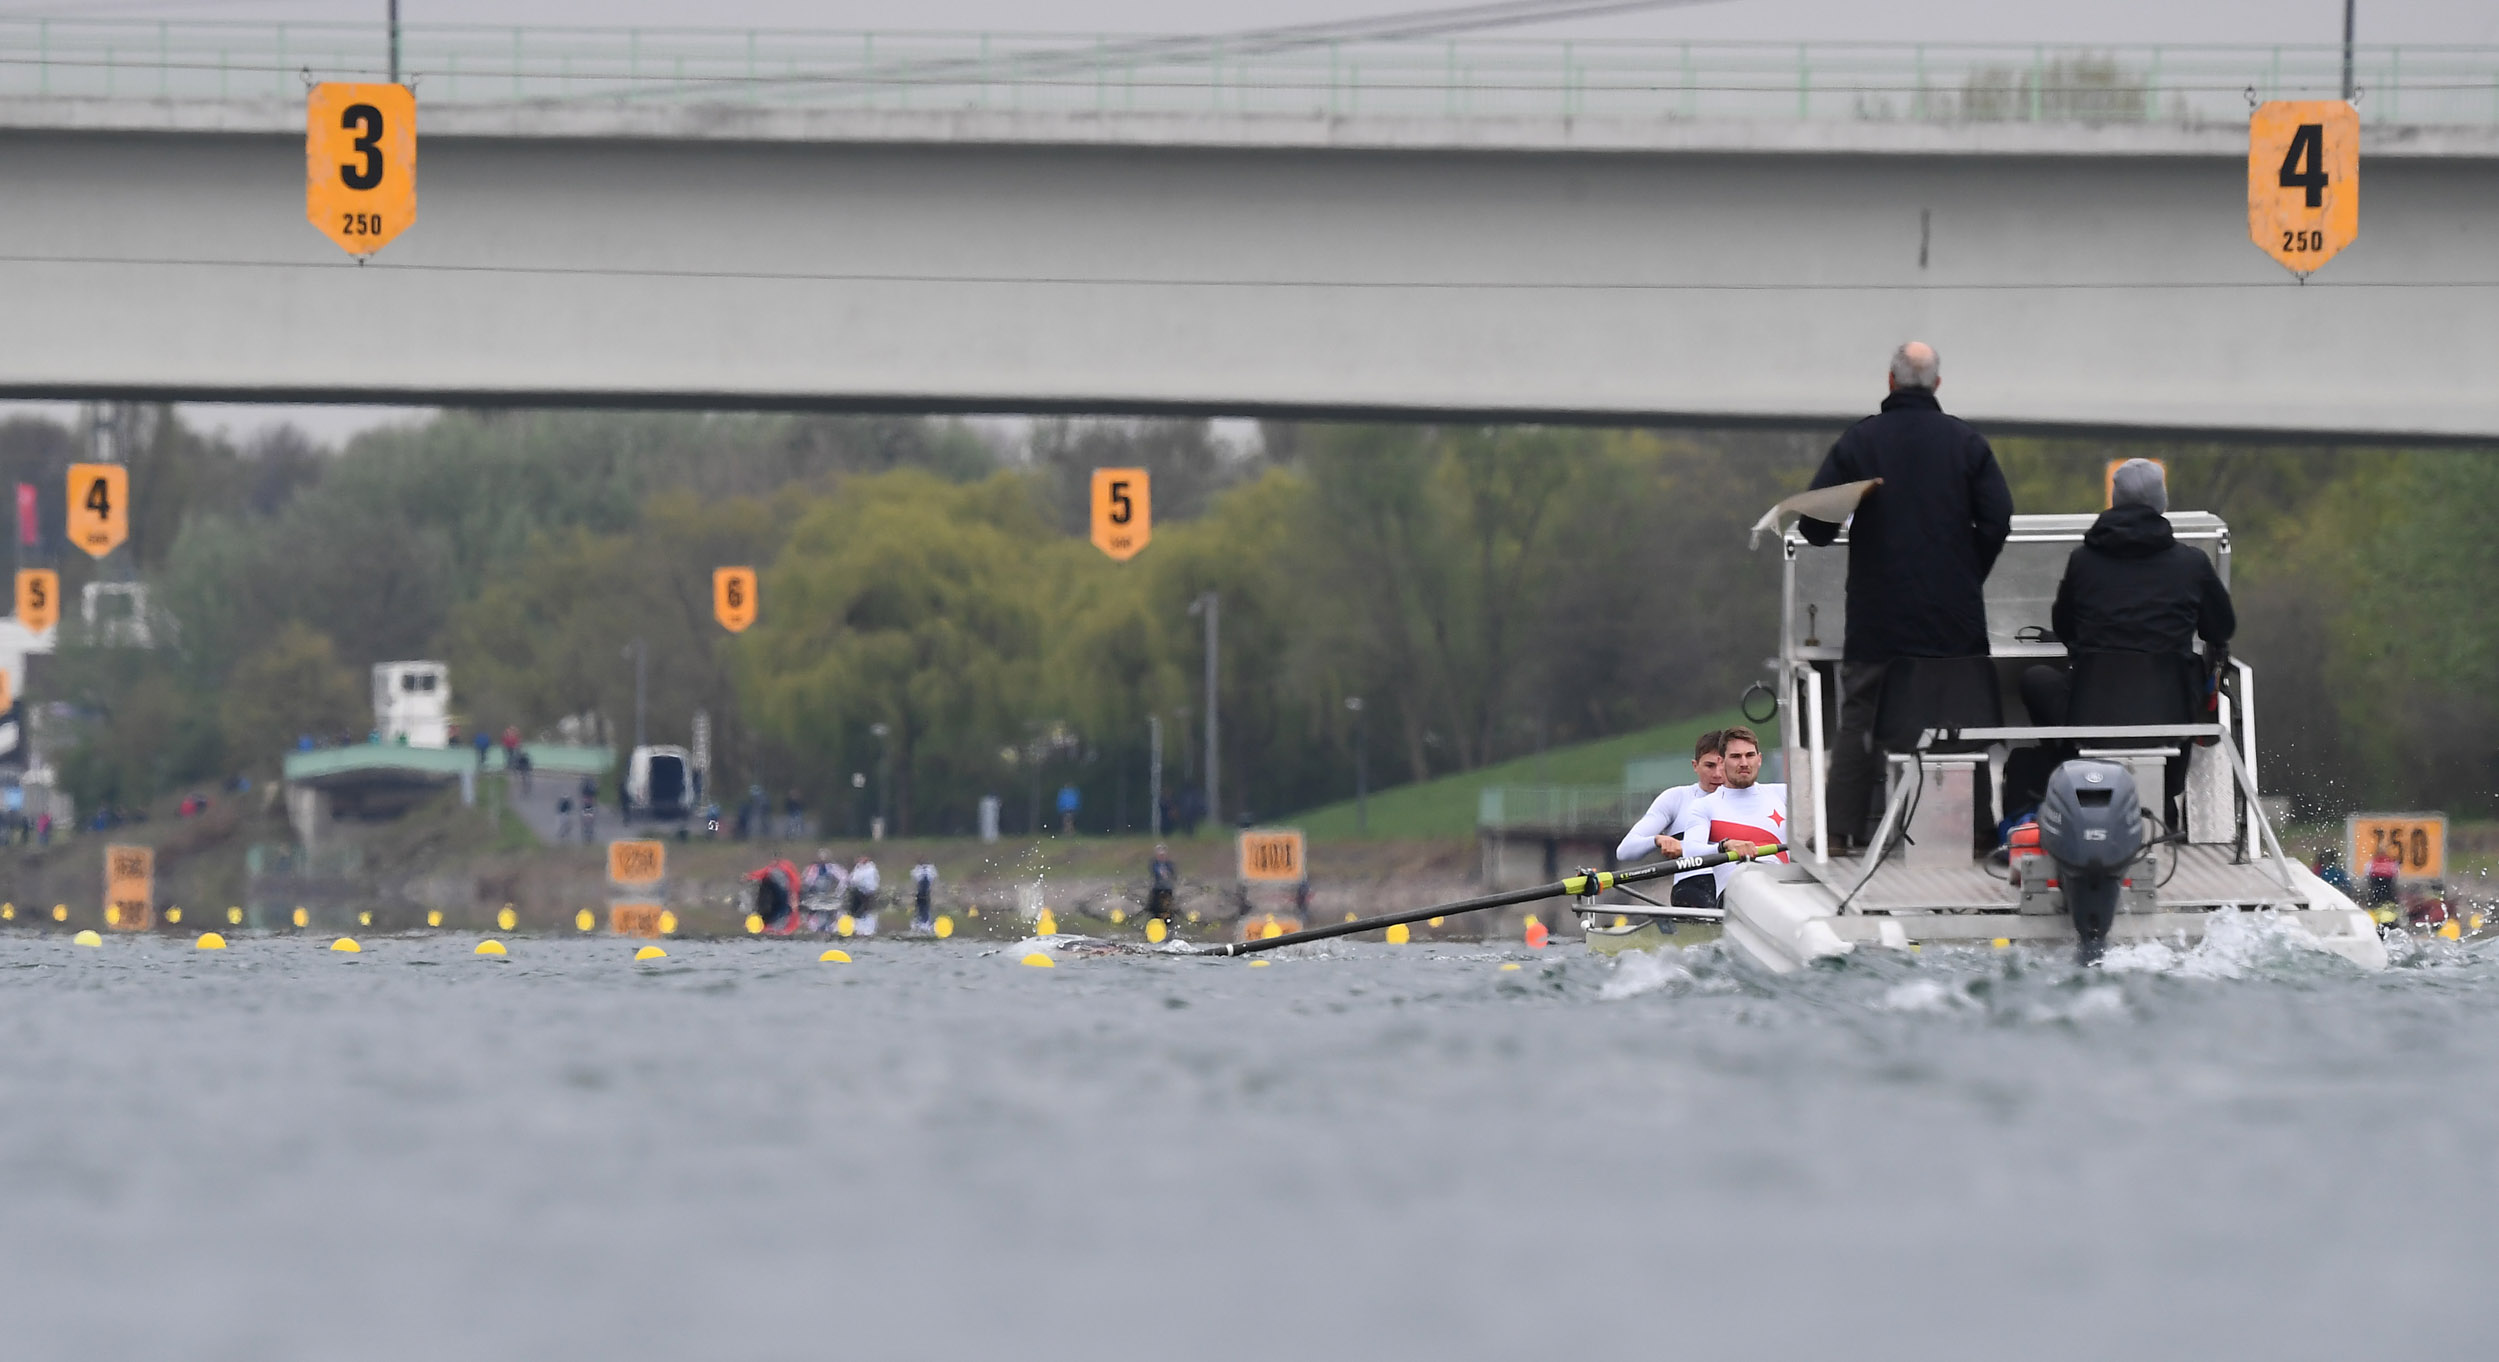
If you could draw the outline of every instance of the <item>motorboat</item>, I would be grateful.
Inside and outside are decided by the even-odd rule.
[[[2090,514],[2019,515],[1985,588],[1990,654],[1888,666],[1882,704],[1881,822],[1862,850],[1843,851],[1833,836],[1830,781],[1843,627],[1847,540],[1815,547],[1792,526],[1794,513],[1840,518],[1798,497],[1763,518],[1782,554],[1781,635],[1772,683],[1789,798],[1788,857],[1735,867],[1722,886],[1723,938],[1730,950],[1782,973],[1871,949],[1908,951],[1931,946],[2101,948],[2087,936],[2104,925],[2107,948],[2148,941],[2192,947],[2228,915],[2261,915],[2293,926],[2312,944],[2366,969],[2384,969],[2388,952],[2369,913],[2284,852],[2259,790],[2255,669],[2229,657],[2200,723],[2035,723],[2023,700],[2023,672],[2070,661],[2050,629],[2051,608],[2069,556],[2095,520]],[[2037,823],[1998,846],[2009,773],[2038,772],[2045,762],[2068,784],[2061,807],[2052,789]],[[1638,905],[1582,904],[1593,949],[1675,942],[1641,920]],[[2226,585],[2230,568],[2230,531],[2218,515],[2182,510],[2167,515],[2177,540],[2209,555]],[[2184,792],[2172,801],[2164,788],[2172,762],[2185,763]],[[2099,845],[2117,843],[2126,854],[2092,866]],[[2058,823],[2058,807],[2091,827]],[[2102,888],[2099,920],[2085,904]],[[2079,848],[2060,857],[2060,836]]]

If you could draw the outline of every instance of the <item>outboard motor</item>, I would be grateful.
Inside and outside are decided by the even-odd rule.
[[[2050,777],[2037,816],[2042,851],[2056,863],[2060,886],[2079,937],[2078,959],[2087,964],[2099,959],[2113,923],[2125,874],[2143,848],[2141,803],[2129,769],[2107,760],[2067,760]]]

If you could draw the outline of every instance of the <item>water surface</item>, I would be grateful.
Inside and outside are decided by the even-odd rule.
[[[2046,954],[1938,951],[1771,979],[1704,948],[1613,962],[1555,949],[1363,946],[1248,963],[1122,954],[1029,969],[993,945],[874,940],[837,966],[790,942],[675,942],[651,965],[612,940],[517,940],[503,962],[471,956],[469,936],[371,940],[352,958],[297,938],[241,939],[221,954],[170,941],[0,937],[0,1289],[13,1356],[277,1359],[948,1357],[2451,1357],[2489,1346],[2486,1260],[2499,1207],[2499,963],[2474,945],[2409,948],[2376,977],[2254,929],[2187,952],[2137,946],[2086,974]]]

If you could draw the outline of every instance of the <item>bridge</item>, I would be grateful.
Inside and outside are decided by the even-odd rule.
[[[379,27],[0,21],[1,396],[1122,413],[1826,425],[1866,411],[1890,347],[1913,334],[1940,346],[1952,407],[1999,430],[2468,442],[2499,440],[2499,49],[2361,49],[2364,199],[2359,242],[2303,285],[2246,240],[2244,118],[2251,98],[2331,96],[2340,52],[2265,48],[2093,50],[1454,41],[1246,52],[1138,38],[412,28],[399,59],[420,104],[419,221],[368,265],[350,261],[303,220],[303,93],[307,79],[379,79],[389,60]]]

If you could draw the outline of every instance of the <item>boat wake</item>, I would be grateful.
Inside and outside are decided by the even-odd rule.
[[[2139,940],[2108,949],[2100,968],[2111,973],[2147,973],[2194,979],[2235,979],[2312,969],[2325,960],[2338,958],[2298,924],[2272,913],[2223,912],[2212,915],[2203,938],[2192,945]]]

